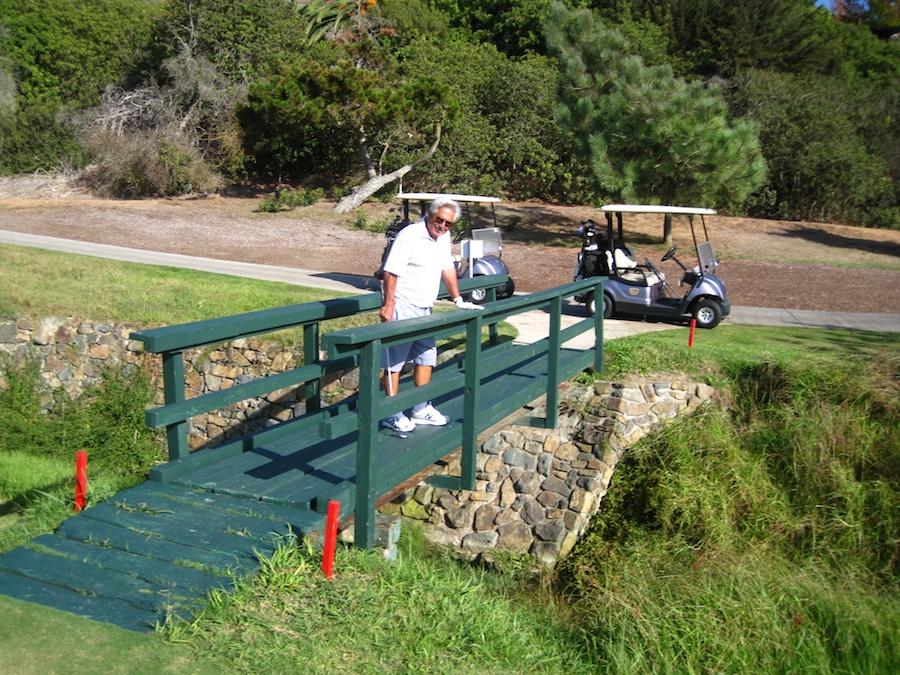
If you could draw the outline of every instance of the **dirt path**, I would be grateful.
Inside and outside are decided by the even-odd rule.
[[[377,268],[383,247],[383,236],[351,227],[362,212],[371,223],[388,218],[390,205],[370,204],[349,215],[335,215],[330,202],[276,214],[255,213],[260,197],[221,197],[123,201],[93,199],[59,181],[10,181],[3,178],[0,182],[0,229],[134,248],[320,271],[369,275]],[[734,305],[794,309],[900,314],[900,232],[821,224],[714,217],[708,219],[709,232],[722,263],[718,270]],[[601,215],[589,207],[559,207],[542,204],[511,203],[498,208],[498,221],[506,230],[504,255],[518,290],[530,292],[570,282],[579,240],[574,232],[582,219]],[[672,260],[662,264],[661,227],[656,218],[640,217],[626,223],[626,238],[635,246],[640,260],[646,255],[674,280],[680,277],[680,269]],[[692,250],[687,223],[675,224],[675,243],[683,253]],[[696,261],[685,253],[683,261],[691,267]]]

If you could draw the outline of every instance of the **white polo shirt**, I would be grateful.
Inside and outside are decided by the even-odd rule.
[[[395,297],[399,300],[421,308],[429,308],[433,306],[440,289],[442,270],[454,268],[451,250],[451,237],[449,231],[439,236],[437,240],[432,238],[423,219],[404,228],[398,235],[394,242],[383,270],[398,276]]]

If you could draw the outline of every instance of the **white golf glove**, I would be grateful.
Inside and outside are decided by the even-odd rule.
[[[485,308],[483,306],[472,303],[465,300],[460,296],[454,300],[455,304],[458,309],[471,310],[482,310]]]

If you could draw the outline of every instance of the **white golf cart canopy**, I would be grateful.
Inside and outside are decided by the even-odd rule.
[[[468,195],[445,193],[412,192],[408,193],[400,192],[396,196],[397,199],[414,201],[431,201],[437,198],[448,198],[458,202],[489,203],[496,203],[502,200],[496,197],[472,195]]]
[[[700,265],[701,270],[705,273],[711,274],[718,264],[712,248],[704,216],[717,214],[714,209],[695,207],[686,207],[659,205],[608,204],[598,209],[606,214],[609,245],[612,246],[614,234],[613,229],[613,220],[615,216],[619,243],[624,242],[623,225],[623,214],[658,214],[666,216],[666,226],[670,226],[672,215],[686,216],[690,225],[691,234]],[[703,241],[698,241],[694,223],[694,216],[699,216],[702,225]]]
[[[468,208],[468,204],[490,204],[493,229],[499,233],[494,205],[502,200],[500,198],[488,196],[456,194],[450,193],[408,192],[397,192],[396,198],[403,201],[403,216],[406,221],[410,221],[410,203],[419,203],[420,216],[424,216],[428,203],[438,198],[446,198],[464,204],[468,219],[471,221],[471,214]]]
[[[638,213],[661,214],[684,215],[716,215],[716,210],[707,208],[654,205],[609,204],[599,207],[601,211],[609,213]]]

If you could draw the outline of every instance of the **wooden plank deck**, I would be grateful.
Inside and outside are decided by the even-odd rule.
[[[284,535],[321,529],[325,520],[319,513],[147,481],[64,521],[54,534],[40,536],[0,557],[0,592],[11,597],[42,604],[134,631],[151,631],[170,614],[187,617],[203,605],[206,595],[215,588],[230,590],[235,580],[258,571],[256,552],[270,554]]]
[[[53,535],[44,535],[0,557],[0,593],[57,608],[131,630],[150,631],[168,615],[189,616],[213,588],[229,589],[235,580],[258,570],[256,553],[269,554],[283,536],[292,533],[303,536],[323,529],[328,500],[339,499],[342,519],[353,514],[355,505],[356,430],[323,440],[318,426],[296,425],[297,432],[261,444],[243,452],[204,456],[204,450],[177,461],[178,470],[167,480],[165,471],[154,472],[163,482],[152,480],[123,492],[64,521]],[[435,399],[435,404],[453,420],[448,427],[420,427],[405,440],[383,430],[379,436],[376,458],[378,494],[385,493],[461,446],[462,436],[463,391],[459,388]],[[523,360],[509,359],[507,349],[501,363],[482,381],[479,426],[487,429],[546,393],[547,354],[529,354]],[[569,378],[593,362],[591,352],[563,349],[560,353],[560,380]],[[345,406],[340,417],[357,415],[352,406]],[[343,430],[357,425],[341,422],[334,427]]]

